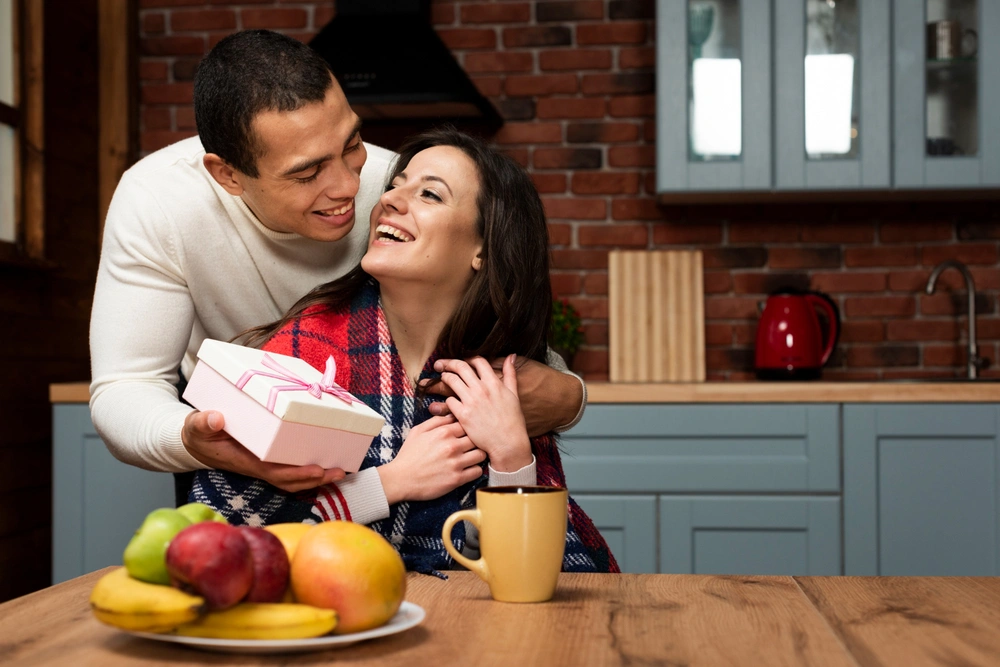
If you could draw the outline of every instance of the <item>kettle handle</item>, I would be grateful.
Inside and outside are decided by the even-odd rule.
[[[830,297],[821,293],[811,292],[804,295],[808,303],[818,308],[826,314],[829,325],[827,333],[825,345],[820,360],[820,365],[825,365],[831,355],[834,348],[839,338],[840,327],[839,312],[835,303]]]

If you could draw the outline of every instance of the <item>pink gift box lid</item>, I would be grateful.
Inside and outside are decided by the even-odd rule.
[[[377,435],[384,424],[383,417],[363,403],[356,399],[349,404],[340,398],[324,392],[318,399],[304,389],[277,392],[273,413],[284,421],[337,429],[372,436]],[[271,374],[276,372],[262,364],[265,351],[212,339],[205,339],[198,351],[198,358],[235,386],[249,369]],[[323,374],[304,360],[267,351],[268,356],[288,371],[309,383],[321,383]],[[242,388],[242,392],[266,408],[271,389],[276,386],[289,386],[290,381],[255,374]]]

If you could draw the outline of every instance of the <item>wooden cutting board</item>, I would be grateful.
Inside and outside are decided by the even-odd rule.
[[[705,335],[702,255],[700,251],[610,251],[609,256],[609,346],[611,382],[685,382],[705,380]]]

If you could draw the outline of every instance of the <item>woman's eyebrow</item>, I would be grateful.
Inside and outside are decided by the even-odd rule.
[[[439,177],[431,175],[422,178],[423,182],[429,181],[433,181],[441,183],[448,191],[452,196],[454,196],[451,190],[446,181]]]

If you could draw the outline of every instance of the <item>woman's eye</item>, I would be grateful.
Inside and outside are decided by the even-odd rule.
[[[434,191],[426,189],[422,191],[422,195],[431,199],[435,201],[441,201],[441,199]]]

